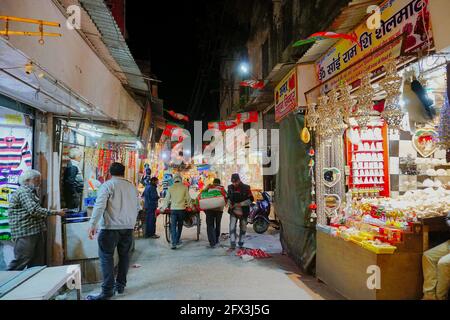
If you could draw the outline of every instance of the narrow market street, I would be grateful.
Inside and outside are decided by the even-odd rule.
[[[132,257],[127,287],[125,295],[116,295],[113,300],[297,300],[316,300],[343,299],[341,296],[311,276],[303,275],[290,258],[281,254],[281,248],[278,231],[271,229],[264,235],[255,234],[249,224],[246,247],[254,247],[262,245],[272,257],[267,259],[254,260],[246,262],[234,253],[227,253],[229,240],[222,241],[223,248],[211,249],[207,248],[206,227],[204,223],[202,229],[199,243],[195,241],[196,233],[193,229],[184,228],[182,238],[183,244],[178,250],[171,250],[164,237],[163,218],[158,217],[158,233],[162,237],[156,240],[150,239],[140,239],[136,241],[136,247]],[[99,291],[101,284],[83,285],[83,296]],[[228,233],[228,215],[224,215],[222,226],[222,233]],[[142,267],[132,268],[138,264]]]

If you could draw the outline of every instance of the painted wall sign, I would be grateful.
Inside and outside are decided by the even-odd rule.
[[[278,85],[275,89],[275,121],[279,122],[297,107],[298,96],[297,77],[297,67],[295,67]]]

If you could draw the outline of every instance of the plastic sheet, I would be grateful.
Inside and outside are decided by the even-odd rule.
[[[277,178],[275,200],[275,208],[277,215],[281,221],[282,235],[281,233],[283,247],[300,267],[305,271],[312,272],[312,268],[315,255],[316,244],[315,233],[315,225],[311,225],[308,218],[309,214],[309,206],[311,203],[311,177],[309,177],[309,154],[310,144],[306,145],[299,139],[299,133],[304,126],[304,116],[291,114],[280,123],[280,154],[279,158],[280,164]]]

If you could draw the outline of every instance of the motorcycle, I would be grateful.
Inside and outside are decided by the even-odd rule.
[[[265,233],[268,229],[270,225],[269,217],[271,209],[271,199],[270,195],[266,192],[259,192],[261,196],[261,200],[257,200],[256,202],[251,204],[250,208],[250,212],[248,220],[248,223],[253,224],[253,228],[256,233],[261,234]]]

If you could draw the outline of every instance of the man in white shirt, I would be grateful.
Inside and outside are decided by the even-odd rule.
[[[133,240],[133,233],[140,207],[138,191],[133,184],[124,178],[125,168],[121,163],[113,163],[110,168],[111,179],[103,184],[99,190],[90,223],[89,237],[92,241],[97,231],[97,226],[100,222],[100,232],[98,238],[100,262],[103,276],[102,293],[95,296],[87,296],[88,300],[106,300],[112,297],[116,292],[122,294],[126,286],[126,279],[129,266],[129,256],[132,248]],[[116,247],[118,252],[119,260],[117,278],[114,278],[114,254]]]

